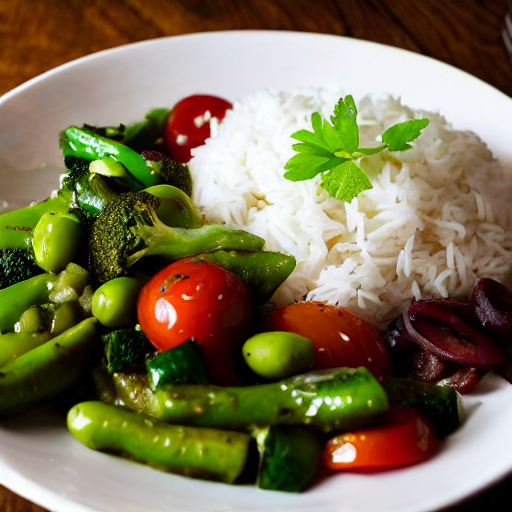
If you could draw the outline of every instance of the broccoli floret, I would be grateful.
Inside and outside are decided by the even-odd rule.
[[[127,275],[131,267],[142,258],[148,256],[159,256],[171,261],[203,253],[222,249],[227,250],[238,250],[251,252],[262,250],[265,241],[259,237],[240,230],[233,230],[224,226],[214,225],[206,225],[192,229],[168,226],[159,219],[156,212],[161,200],[149,193],[142,191],[121,194],[118,198],[106,204],[92,225],[89,242],[91,270],[99,283],[103,283],[116,277]]]
[[[171,185],[180,189],[190,197],[192,194],[192,179],[188,165],[177,162],[159,152],[155,151],[144,150],[141,154],[146,161],[150,169],[160,174],[162,181],[167,184]]]
[[[32,255],[27,250],[19,249],[6,249],[4,250],[0,250],[0,289],[6,288],[19,282],[24,281],[39,274],[43,273],[43,270],[36,264]]]

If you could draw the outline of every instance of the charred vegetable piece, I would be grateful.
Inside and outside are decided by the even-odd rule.
[[[310,425],[325,431],[350,428],[370,423],[388,410],[388,400],[385,390],[365,368],[339,368],[329,370],[312,372],[274,383],[242,387],[221,387],[210,385],[191,385],[167,386],[153,393],[146,382],[128,375],[113,375],[113,382],[118,394],[120,403],[166,422],[228,429],[243,430],[271,425]]]
[[[390,403],[406,407],[411,407],[416,409],[423,413],[428,419],[434,429],[437,437],[441,439],[452,433],[460,426],[462,413],[459,394],[451,387],[447,386],[442,386],[425,382],[419,382],[414,380],[391,377],[387,377],[382,384],[388,395]]]
[[[201,347],[196,341],[190,339],[171,349],[161,352],[153,358],[146,360],[146,366],[149,379],[152,389],[158,389],[170,384],[206,384],[209,382],[207,370]]]
[[[148,464],[158,469],[180,474],[190,477],[233,483],[243,471],[247,458],[250,440],[249,434],[202,428],[186,427],[166,424],[133,412],[100,402],[84,402],[74,406],[69,412],[67,422],[70,432],[80,441],[90,448],[110,452]]]
[[[499,365],[504,360],[504,355],[499,347],[481,331],[473,327],[458,315],[436,303],[424,301],[418,301],[411,304],[406,315],[404,315],[404,325],[410,339],[423,349],[434,354],[444,360],[451,361],[466,366],[489,369]]]
[[[142,331],[135,329],[129,328],[112,331],[101,337],[105,345],[106,368],[109,373],[133,371],[134,367],[144,368],[145,356],[154,351],[154,348]]]
[[[94,363],[94,353],[93,344],[96,333],[96,322],[95,318],[89,318],[42,345],[29,351],[6,364],[0,368],[0,417],[19,412],[39,402],[59,395],[78,382],[89,373]]]

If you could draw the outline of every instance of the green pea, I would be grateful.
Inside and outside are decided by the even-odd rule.
[[[244,360],[255,373],[269,380],[276,380],[301,373],[307,370],[314,363],[314,356],[313,343],[309,339],[294,333],[276,331],[257,334],[246,341],[242,347]]]
[[[76,255],[79,249],[82,237],[82,228],[76,217],[70,214],[53,212],[47,212],[41,218],[33,230],[32,241],[36,263],[47,272],[59,272],[65,268],[73,259]]]
[[[136,312],[136,306],[140,285],[137,279],[128,277],[120,277],[111,280],[100,286],[93,294],[91,305],[93,316],[97,318],[101,324],[107,327],[114,328],[135,324],[137,319]]]

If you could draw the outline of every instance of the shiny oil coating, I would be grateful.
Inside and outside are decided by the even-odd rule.
[[[242,387],[222,387],[207,385],[191,385],[169,386],[152,393],[148,386],[141,385],[140,381],[132,381],[128,375],[114,375],[114,384],[122,402],[126,405],[163,421],[187,425],[194,425],[219,428],[249,430],[253,427],[271,425],[310,425],[327,432],[336,429],[352,428],[369,423],[388,410],[388,401],[386,392],[373,376],[364,368],[340,368],[331,370],[312,372],[275,383]]]

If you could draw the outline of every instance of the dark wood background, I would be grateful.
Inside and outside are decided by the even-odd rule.
[[[507,56],[500,35],[509,0],[85,0],[0,0],[0,95],[45,71],[76,58],[101,50],[129,43],[158,37],[205,31],[255,29],[289,30],[335,34],[377,42],[406,49],[432,57],[467,71],[512,97],[512,65]],[[512,475],[488,489],[452,508],[448,512],[470,512],[480,510],[498,512],[510,512],[512,508]],[[42,508],[25,500],[0,485],[0,512],[48,512]]]

